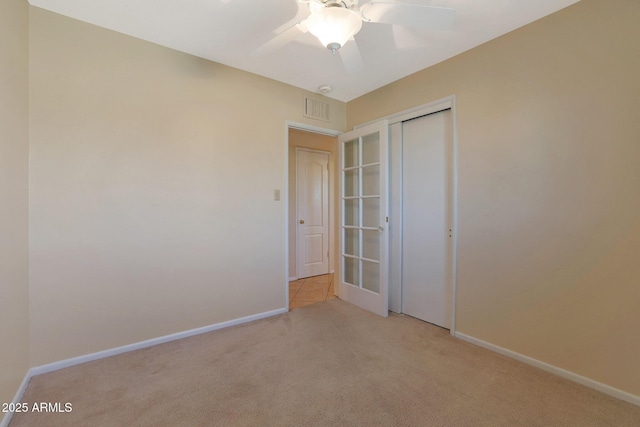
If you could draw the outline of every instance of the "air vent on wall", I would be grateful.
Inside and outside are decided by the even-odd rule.
[[[310,98],[305,98],[304,115],[306,117],[324,121],[330,121],[330,106],[328,103],[318,100]]]

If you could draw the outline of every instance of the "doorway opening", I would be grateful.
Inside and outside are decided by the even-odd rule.
[[[338,132],[314,128],[309,126],[288,124],[287,130],[288,158],[288,286],[287,305],[292,309],[335,298],[333,279],[335,260],[337,212],[336,205],[336,189],[335,164]]]

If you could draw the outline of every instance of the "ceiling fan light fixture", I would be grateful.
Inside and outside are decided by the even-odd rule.
[[[312,13],[307,20],[307,27],[310,32],[319,39],[322,44],[334,53],[340,48],[352,37],[360,31],[362,24],[362,20],[360,16],[357,12],[337,5],[324,7]]]

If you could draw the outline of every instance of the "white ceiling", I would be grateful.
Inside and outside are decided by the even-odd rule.
[[[322,85],[330,85],[333,89],[327,96],[343,101],[348,101],[417,71],[435,64],[575,3],[580,0],[404,0],[402,2],[454,8],[456,13],[453,23],[447,30],[418,29],[377,23],[365,23],[355,38],[365,65],[357,73],[347,72],[339,55],[332,55],[311,33],[303,34],[287,45],[263,57],[257,57],[251,53],[281,31],[305,18],[308,13],[308,7],[293,0],[29,0],[32,5],[194,55],[267,77],[315,92]]]

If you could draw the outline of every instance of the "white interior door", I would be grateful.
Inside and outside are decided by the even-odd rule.
[[[450,120],[451,116],[450,109],[411,120],[402,122],[402,312],[409,315],[446,328],[451,328],[452,290],[452,279],[451,275],[452,249],[451,233],[452,223],[452,173],[451,169],[453,152]]]
[[[341,199],[340,250],[341,254],[339,292],[340,298],[384,317],[388,316],[388,226],[388,203],[387,156],[388,122],[383,121],[340,135],[339,139],[341,166]]]
[[[297,216],[298,222],[297,237],[297,249],[298,278],[302,278],[329,273],[329,170],[329,153],[299,149],[296,152],[296,162]]]

